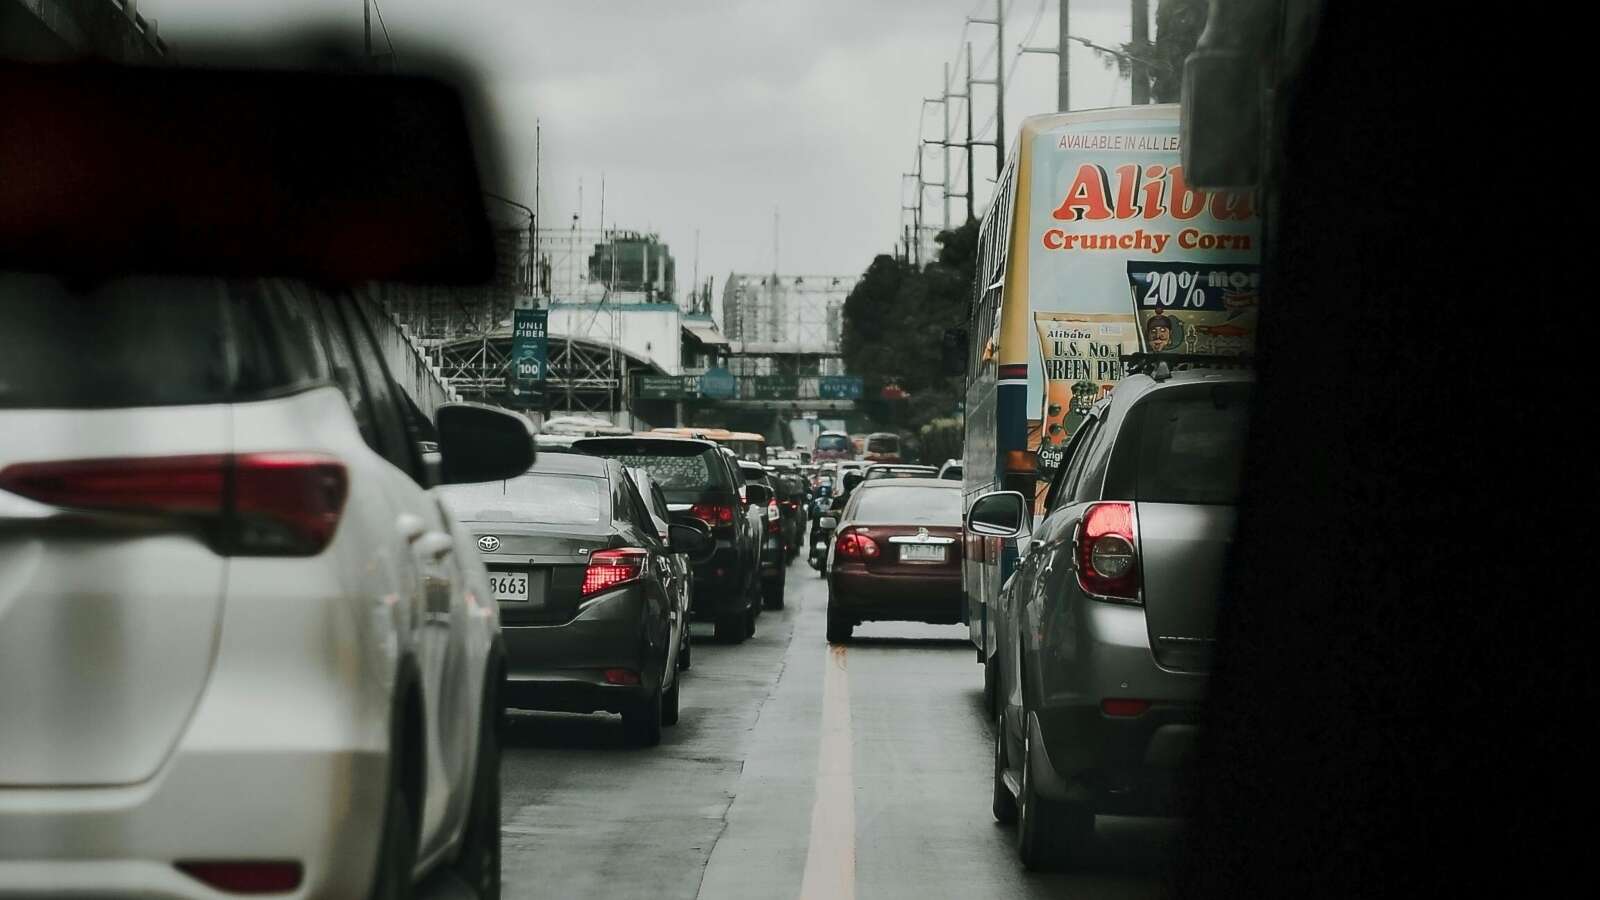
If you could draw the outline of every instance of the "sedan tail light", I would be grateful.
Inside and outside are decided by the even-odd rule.
[[[643,578],[644,567],[648,552],[638,548],[622,548],[592,553],[584,578],[581,593],[585,597]]]
[[[1132,504],[1123,502],[1093,503],[1086,511],[1078,526],[1075,543],[1077,576],[1081,588],[1092,595],[1138,603],[1140,583],[1135,540]]]
[[[847,531],[838,537],[838,553],[841,557],[849,559],[871,559],[879,557],[881,552],[880,548],[874,540],[866,535],[855,531]]]
[[[337,459],[323,454],[286,452],[76,460],[14,464],[0,471],[0,489],[50,505],[97,511],[193,520],[220,554],[242,556],[267,555],[309,556],[319,553],[332,541],[348,492],[347,470]]]

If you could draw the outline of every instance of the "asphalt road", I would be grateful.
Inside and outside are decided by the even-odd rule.
[[[856,641],[830,649],[824,638],[825,583],[800,559],[788,571],[787,609],[763,613],[754,639],[732,646],[713,642],[706,627],[697,625],[693,668],[684,677],[681,720],[655,749],[627,747],[618,717],[517,713],[508,728],[503,764],[504,896],[511,898],[835,898],[1156,897],[1177,831],[1170,822],[1100,818],[1095,859],[1085,871],[1041,875],[1023,872],[1014,852],[1014,830],[995,824],[989,811],[993,732],[981,707],[981,672],[962,628],[879,622],[858,628]]]

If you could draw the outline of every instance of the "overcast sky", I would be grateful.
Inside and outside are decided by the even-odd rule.
[[[599,227],[600,176],[605,175],[605,225],[659,232],[677,260],[681,288],[693,280],[697,228],[700,276],[715,276],[718,292],[729,271],[770,271],[774,264],[774,209],[780,213],[778,266],[784,273],[858,275],[875,254],[891,250],[902,220],[902,174],[914,165],[921,112],[924,137],[938,138],[940,107],[920,103],[939,94],[943,63],[957,64],[967,15],[993,18],[994,0],[381,0],[379,7],[400,60],[420,42],[452,50],[476,65],[492,98],[510,182],[498,190],[532,206],[535,119],[543,122],[541,211],[544,223],[567,225],[578,208],[578,183],[583,180],[583,225]],[[264,37],[281,27],[328,25],[350,28],[359,41],[362,0],[140,0],[139,8],[180,55],[185,41]],[[1006,101],[1007,149],[1023,116],[1056,108],[1055,56],[1015,53],[1036,21],[1031,45],[1055,45],[1058,0],[1002,0],[1007,3],[1004,61],[1011,72]],[[1127,104],[1130,89],[1089,50],[1075,45],[1071,58],[1074,108]],[[1107,45],[1129,39],[1129,0],[1071,0],[1071,33]],[[993,77],[994,27],[970,25],[978,77]],[[992,151],[977,151],[979,212],[995,175]],[[981,127],[994,113],[993,88],[976,87],[975,125]],[[937,188],[925,196],[927,223],[937,225],[943,205]],[[929,181],[942,178],[942,157],[931,147],[923,167]],[[374,15],[375,44],[383,47],[382,31]],[[960,199],[950,201],[958,221],[963,212]],[[954,104],[952,128],[965,122]]]

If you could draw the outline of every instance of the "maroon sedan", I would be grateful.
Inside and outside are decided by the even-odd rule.
[[[828,562],[829,602],[827,613],[827,638],[831,643],[848,640],[855,625],[865,621],[910,621],[943,624],[960,623],[962,610],[960,544],[962,521],[962,483],[930,478],[900,478],[865,481],[857,487],[837,523]]]

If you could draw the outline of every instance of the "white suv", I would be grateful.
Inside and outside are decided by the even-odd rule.
[[[437,439],[444,481],[509,478],[532,463],[534,444],[522,419],[485,407],[454,403],[439,410],[436,433],[395,385],[381,358],[364,304],[288,284],[134,279],[68,288],[50,277],[0,274],[0,805],[0,895],[217,898],[228,892],[339,898],[409,896],[412,881],[446,865],[486,898],[499,893],[498,698],[500,667],[497,608],[473,543],[432,493],[417,444]]]

